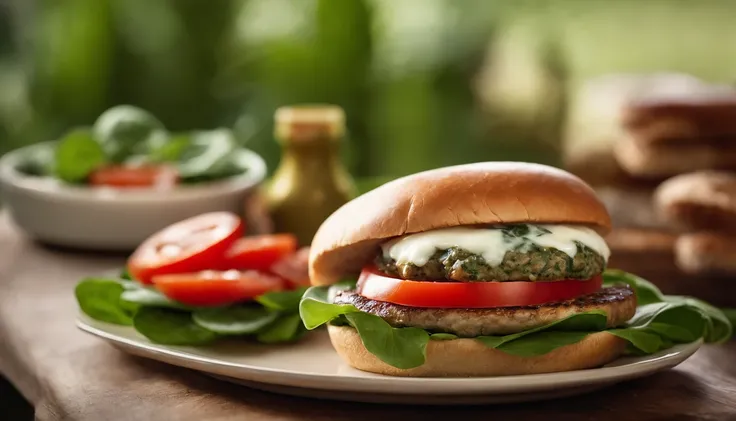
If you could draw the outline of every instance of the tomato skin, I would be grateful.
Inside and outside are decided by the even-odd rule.
[[[280,278],[255,271],[243,271],[231,270],[229,271],[205,271],[194,273],[182,273],[159,275],[153,277],[152,282],[159,291],[169,298],[183,304],[194,306],[220,306],[250,300],[269,291],[279,291],[284,289],[284,283]]]
[[[483,308],[529,306],[570,299],[599,291],[602,285],[602,277],[599,275],[589,280],[564,280],[549,282],[508,281],[504,282],[447,282],[413,281],[389,277],[382,274],[372,267],[362,270],[357,286],[358,293],[367,298],[412,307],[435,308]]]
[[[163,165],[148,165],[139,167],[123,166],[108,166],[97,169],[90,174],[89,179],[89,183],[94,186],[103,186],[119,188],[138,188],[145,187],[168,188],[175,186],[178,182],[178,172],[174,167]]]
[[[152,276],[165,274],[197,272],[222,266],[225,254],[235,241],[242,235],[243,223],[239,217],[229,212],[213,212],[190,218],[172,225],[151,236],[138,247],[128,260],[128,270],[133,278],[145,284],[150,284]]]
[[[270,272],[275,274],[286,280],[290,287],[296,288],[310,285],[310,281],[308,269],[309,247],[303,247],[295,253],[284,257],[271,266]]]
[[[265,235],[251,236],[238,239],[227,252],[225,257],[223,269],[248,269],[265,271],[269,271],[272,265],[281,259],[294,253],[297,248],[297,240],[295,236],[291,234],[274,234],[272,235]]]

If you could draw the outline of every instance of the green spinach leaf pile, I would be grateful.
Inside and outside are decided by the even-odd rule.
[[[176,169],[181,183],[195,183],[215,180],[244,173],[247,169],[239,158],[240,146],[231,130],[225,128],[179,133],[169,133],[161,122],[147,111],[128,105],[119,105],[102,113],[92,127],[75,128],[69,131],[56,142],[45,144],[43,149],[36,149],[25,158],[19,169],[29,175],[55,177],[67,183],[86,184],[91,173],[97,169],[110,166],[168,165]]]
[[[270,292],[257,297],[254,301],[219,307],[190,307],[169,299],[153,288],[145,286],[123,274],[120,278],[87,278],[78,283],[75,290],[76,299],[82,311],[93,319],[113,324],[130,326],[154,343],[169,345],[192,346],[205,345],[225,337],[247,337],[262,343],[273,343],[292,342],[301,338],[307,331],[298,314],[299,303],[305,288],[290,291]]]

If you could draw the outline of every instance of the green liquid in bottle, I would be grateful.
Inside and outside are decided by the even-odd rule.
[[[339,107],[324,105],[285,107],[276,111],[275,136],[282,146],[282,159],[268,187],[266,194],[269,211],[276,232],[288,232],[296,235],[301,245],[309,245],[318,228],[329,215],[356,195],[354,182],[340,160],[339,151],[345,131],[345,122],[343,110]]]

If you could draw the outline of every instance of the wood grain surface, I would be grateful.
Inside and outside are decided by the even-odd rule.
[[[0,370],[35,407],[37,420],[254,420],[361,420],[402,421],[436,419],[477,420],[616,420],[736,420],[736,341],[722,346],[706,346],[676,369],[581,396],[553,401],[507,405],[467,407],[432,407],[365,404],[314,400],[277,395],[220,382],[198,373],[126,355],[103,342],[80,332],[73,326],[77,311],[72,292],[74,284],[82,277],[120,266],[124,260],[119,256],[105,256],[55,250],[39,246],[12,228],[6,215],[0,217]]]

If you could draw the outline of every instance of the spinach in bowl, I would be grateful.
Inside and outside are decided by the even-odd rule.
[[[69,131],[59,140],[33,150],[17,165],[17,170],[27,175],[55,177],[67,183],[80,184],[97,184],[121,187],[138,187],[159,185],[162,175],[170,176],[169,182],[191,184],[217,180],[246,173],[248,169],[237,153],[241,148],[231,130],[226,128],[178,133],[169,133],[160,121],[146,111],[129,105],[123,105],[109,109],[101,115],[92,127],[75,128]]]

